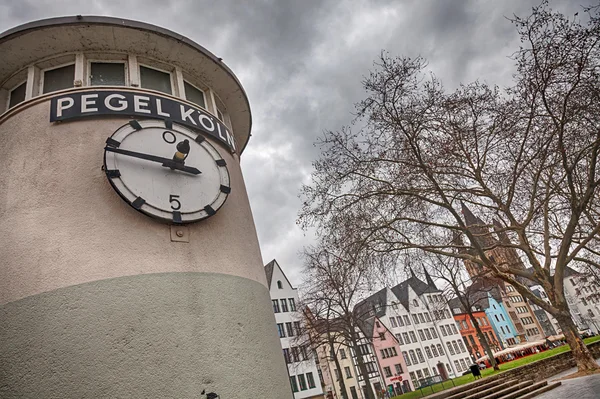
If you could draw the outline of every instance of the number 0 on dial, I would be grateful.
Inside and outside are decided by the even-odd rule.
[[[200,135],[184,127],[167,122],[150,120],[146,121],[133,120],[120,128],[105,142],[104,165],[108,180],[121,197],[137,210],[150,216],[174,223],[187,223],[197,221],[213,215],[223,205],[231,190],[228,170],[218,151]]]

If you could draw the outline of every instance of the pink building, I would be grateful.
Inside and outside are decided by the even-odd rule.
[[[403,358],[399,342],[392,333],[377,317],[372,317],[365,321],[363,333],[371,340],[377,358],[377,362],[388,393],[392,396],[415,390],[409,376],[407,367]]]

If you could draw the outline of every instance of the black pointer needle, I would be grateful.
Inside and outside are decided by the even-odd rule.
[[[202,172],[196,168],[183,165],[179,162],[176,162],[171,159],[136,152],[113,147],[107,147],[103,148],[107,151],[142,159],[160,163],[162,163],[162,166],[167,167],[185,172],[192,174],[197,175]]]

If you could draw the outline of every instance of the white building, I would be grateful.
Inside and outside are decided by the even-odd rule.
[[[413,274],[411,278],[392,288],[385,288],[358,304],[355,311],[364,312],[365,317],[375,315],[393,332],[400,344],[402,351],[413,385],[417,387],[421,384],[418,381],[434,375],[440,375],[447,378],[454,378],[461,375],[472,362],[466,349],[449,308],[431,278],[427,274],[427,283],[421,281]]]
[[[307,339],[302,333],[301,322],[301,315],[296,307],[299,301],[297,289],[292,286],[276,260],[273,260],[264,266],[276,321],[276,326],[284,356],[290,381],[290,385],[296,399],[322,397],[323,392],[321,382],[312,352]]]
[[[596,334],[600,333],[600,281],[594,276],[587,274],[581,273],[571,268],[567,267],[565,271],[564,286],[565,294],[570,311],[576,324],[580,330],[590,330]]]

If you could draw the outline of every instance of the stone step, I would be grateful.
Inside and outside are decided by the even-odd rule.
[[[506,381],[493,381],[492,383],[477,387],[468,391],[468,395],[461,398],[463,399],[476,399],[490,395],[496,392],[504,390],[504,389],[513,387],[520,382],[517,380],[510,380]]]
[[[510,392],[503,396],[495,396],[494,399],[515,399],[520,398],[524,395],[527,394],[547,385],[547,381],[539,381],[541,382],[534,383],[520,389]]]
[[[549,391],[561,385],[561,382],[556,382],[543,386],[522,396],[518,397],[518,399],[530,399],[535,397],[541,394],[542,393]]]
[[[459,389],[462,387],[457,387],[458,391],[450,396],[449,396],[444,399],[463,399],[472,395],[478,392],[500,385],[504,385],[508,383],[513,384],[518,382],[518,380],[513,380],[507,381],[495,379],[491,381],[485,381],[485,379],[481,379],[467,385],[463,386],[465,388]]]
[[[495,392],[485,396],[479,396],[478,399],[500,399],[498,398],[507,399],[513,393],[529,387],[535,385],[532,380],[525,380],[527,381],[520,382],[509,387]]]

